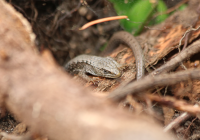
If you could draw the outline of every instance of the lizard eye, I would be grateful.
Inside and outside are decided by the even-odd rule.
[[[103,70],[104,74],[109,74],[110,72],[106,70]]]

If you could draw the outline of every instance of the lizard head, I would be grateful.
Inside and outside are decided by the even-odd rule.
[[[93,68],[93,71],[95,71],[95,75],[93,72],[93,75],[104,77],[109,78],[117,78],[121,76],[121,65],[114,60],[113,58],[109,57],[105,57],[103,58],[102,58],[97,61],[95,61],[95,64]]]
[[[121,72],[117,69],[111,69],[113,70],[109,69],[109,70],[104,69],[102,70],[103,72],[103,77],[110,78],[117,78],[121,76]]]

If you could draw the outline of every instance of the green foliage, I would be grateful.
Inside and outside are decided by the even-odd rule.
[[[159,0],[157,7],[157,12],[160,13],[161,13],[161,15],[160,15],[156,17],[156,21],[155,24],[159,23],[165,20],[168,16],[167,14],[162,14],[164,12],[167,11],[167,8],[165,4],[162,0]]]
[[[184,4],[180,6],[179,9],[180,10],[184,10],[187,6],[188,5]]]
[[[162,13],[166,11],[168,9],[163,1],[164,0],[157,0],[157,3],[151,3],[150,0],[109,0],[114,4],[114,7],[118,15],[127,15],[130,20],[128,21],[125,19],[124,19],[120,21],[122,26],[126,29],[125,30],[130,32],[134,31],[136,36],[138,34],[141,32],[145,25],[150,25],[157,24],[165,20],[168,16],[167,14],[162,14],[158,16],[154,19],[153,20],[151,19],[155,13]],[[126,3],[124,2],[126,1]]]

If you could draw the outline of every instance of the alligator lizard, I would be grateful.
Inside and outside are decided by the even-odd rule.
[[[79,55],[73,59],[68,62],[65,66],[66,71],[73,74],[76,73],[84,79],[88,81],[92,81],[90,77],[89,78],[87,74],[91,74],[91,75],[104,77],[109,78],[117,78],[121,76],[121,71],[122,65],[118,64],[113,58],[109,57],[101,57],[89,55]],[[129,33],[124,31],[120,31],[120,32],[115,33],[110,40],[107,47],[104,52],[108,53],[115,48],[120,44],[124,44],[130,47],[132,50],[135,57],[136,63],[137,74],[136,78],[139,79],[144,75],[144,68],[143,55],[142,50],[139,44],[133,36]]]

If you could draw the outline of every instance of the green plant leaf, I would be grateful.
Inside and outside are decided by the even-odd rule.
[[[126,0],[110,0],[113,4],[116,11],[118,15],[127,15],[130,20],[125,20],[127,19],[120,20],[120,22],[122,26],[126,31],[131,32],[135,31],[135,35],[138,35],[143,29],[146,24],[149,25],[153,25],[161,22],[167,18],[169,16],[166,14],[160,15],[151,21],[149,21],[155,12],[156,13],[162,13],[166,11],[167,9],[167,7],[163,1],[164,0],[158,0],[157,3],[151,3],[150,0],[127,0],[126,4],[125,1]]]
[[[162,13],[166,11],[167,11],[167,7],[163,1],[161,0],[159,0],[157,7],[157,11],[158,13]],[[168,16],[167,14],[162,14],[157,17],[156,18],[155,24],[157,24],[165,20]]]

